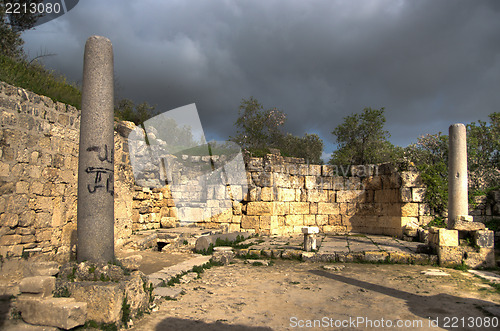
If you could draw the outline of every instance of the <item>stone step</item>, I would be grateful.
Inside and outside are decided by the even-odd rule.
[[[31,277],[27,277],[21,280],[19,287],[20,292],[41,297],[51,297],[54,290],[55,290],[55,286],[56,278],[51,276],[35,276]]]
[[[190,271],[196,266],[200,266],[210,261],[211,257],[212,256],[195,255],[195,257],[191,259],[169,267],[163,269],[159,271],[152,274],[148,275],[149,279],[155,288],[162,284],[163,282],[168,283],[168,281],[176,276]]]
[[[24,321],[30,324],[55,327],[67,330],[83,324],[85,323],[87,315],[87,303],[83,302],[78,302],[73,298],[39,298],[27,297],[22,295],[17,298],[17,306]]]

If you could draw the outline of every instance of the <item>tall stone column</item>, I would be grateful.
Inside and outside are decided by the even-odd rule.
[[[459,123],[449,126],[449,150],[448,173],[448,228],[454,228],[455,222],[459,216],[468,217],[468,188],[467,165],[467,156],[466,129],[464,124]]]
[[[114,107],[113,54],[112,45],[109,39],[98,36],[91,36],[87,41],[85,46],[82,91],[82,106],[80,127],[78,185],[77,222],[77,260],[80,262],[85,260],[105,263],[114,259],[114,135]]]

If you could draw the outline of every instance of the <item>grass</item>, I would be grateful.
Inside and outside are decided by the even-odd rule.
[[[29,90],[37,94],[46,96],[50,98],[55,102],[60,102],[71,105],[81,110],[81,91],[73,85],[67,82],[65,77],[48,70],[41,65],[37,63],[30,64],[24,60],[18,61],[0,54],[0,80],[6,83]]]

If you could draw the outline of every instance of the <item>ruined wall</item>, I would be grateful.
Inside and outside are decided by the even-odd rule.
[[[0,254],[4,257],[40,253],[62,257],[69,257],[70,247],[76,242],[76,207],[78,151],[78,136],[80,113],[76,108],[60,103],[55,103],[49,98],[0,82]]]
[[[80,111],[74,107],[60,103],[54,103],[50,98],[37,95],[29,91],[0,82],[0,257],[13,257],[40,255],[54,257],[61,260],[67,260],[75,252],[76,238],[78,151]],[[125,122],[115,124],[115,237],[118,245],[131,235],[134,226],[133,215],[135,193],[126,140],[126,136],[133,124]],[[158,196],[152,196],[153,200],[158,200]]]
[[[251,158],[245,161],[249,192],[233,187],[233,193],[226,187],[214,187],[204,192],[195,182],[180,188],[182,195],[206,199],[189,207],[189,211],[199,216],[197,225],[209,228],[222,228],[228,231],[254,231],[260,233],[283,234],[300,232],[302,226],[316,225],[325,233],[353,231],[401,236],[403,228],[426,224],[432,219],[428,206],[422,202],[425,189],[416,171],[398,173],[390,165],[342,168],[328,165],[307,165],[303,159],[286,158],[276,155],[268,155],[263,158]],[[42,254],[67,260],[75,252],[76,236],[77,181],[79,124],[80,112],[73,107],[52,102],[49,98],[0,82],[0,253],[3,257]],[[132,174],[127,137],[135,126],[128,122],[117,122],[115,126],[115,236],[117,245],[124,243],[134,231],[176,226],[184,220],[186,211],[176,206],[169,187],[153,188],[137,185]],[[209,157],[180,155],[180,166],[187,162],[201,173],[214,166]],[[229,160],[221,157],[214,162],[217,168]],[[229,199],[246,192],[242,202]],[[188,175],[180,168],[174,175],[183,178]]]

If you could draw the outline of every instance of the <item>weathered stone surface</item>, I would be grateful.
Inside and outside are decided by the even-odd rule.
[[[429,232],[429,243],[430,243],[436,246],[443,247],[451,247],[458,246],[458,240],[459,238],[457,230],[451,230],[440,228],[431,228]]]
[[[449,129],[449,144],[448,167],[448,190],[449,194],[448,207],[448,220],[455,221],[456,216],[463,215],[468,215],[468,196],[467,163],[467,148],[466,129],[464,124],[458,123],[450,126]],[[454,228],[452,225],[448,224],[448,228]]]
[[[235,241],[238,236],[242,237],[246,239],[252,235],[250,232],[236,232],[234,233],[222,234],[208,235],[202,236],[197,239],[195,246],[195,250],[200,251],[208,249],[209,245],[211,244],[215,244],[215,243],[217,239],[224,240]]]
[[[82,282],[65,283],[68,289],[71,294],[71,298],[73,298],[80,302],[85,302],[87,305],[87,317],[89,320],[93,320],[99,323],[114,323],[120,320],[122,305],[124,297],[124,291],[120,284],[112,282]]]
[[[56,278],[49,276],[35,276],[31,277],[27,277],[21,280],[20,285],[19,283],[19,288],[22,293],[26,293],[35,294],[41,297],[47,297],[52,296],[52,292],[54,291]]]
[[[471,231],[484,230],[485,228],[485,224],[483,223],[477,222],[465,221],[457,219],[453,221],[449,222],[448,227],[455,230],[462,231]]]
[[[172,287],[158,287],[153,290],[153,295],[164,297],[172,298],[172,299],[176,298],[180,296],[182,292],[182,288]]]
[[[488,230],[478,230],[473,233],[474,239],[475,244],[479,246],[479,247],[488,248],[494,248],[494,231]]]
[[[141,264],[143,258],[142,256],[137,254],[138,255],[133,255],[117,259],[120,261],[124,268],[132,270],[138,270]]]
[[[87,318],[87,303],[83,302],[78,302],[73,298],[46,298],[44,299],[28,298],[19,297],[17,301],[17,306],[24,321],[31,324],[52,326],[67,330],[84,324]]]

